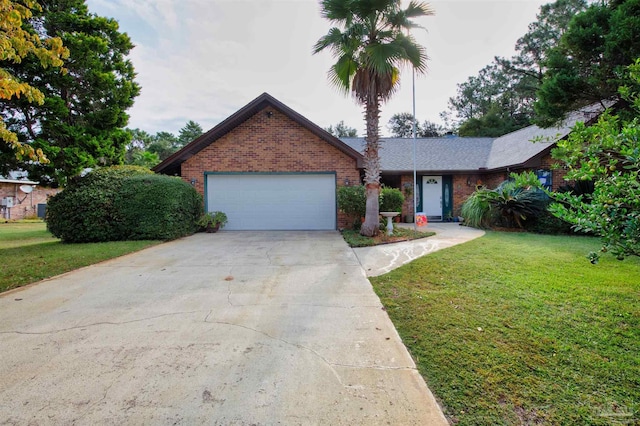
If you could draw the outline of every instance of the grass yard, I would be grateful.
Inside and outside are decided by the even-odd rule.
[[[390,236],[386,234],[386,230],[382,231],[375,237],[367,237],[360,235],[359,231],[355,230],[344,230],[341,232],[344,239],[350,247],[364,247],[411,240],[429,237],[435,235],[435,232],[428,232],[416,231],[412,229],[394,226],[393,234]]]
[[[0,223],[0,257],[2,264],[0,271],[0,293],[8,290],[92,264],[120,256],[159,243],[158,241],[124,241],[100,243],[76,244],[63,244],[52,236],[46,229],[46,225],[42,222],[11,222],[9,223]]]
[[[601,244],[594,238],[545,236],[523,233],[488,232],[485,237],[431,254],[371,281],[427,383],[441,403],[451,423],[461,425],[578,425],[640,424],[640,258],[631,258],[621,262],[604,255],[598,265],[591,265],[585,256],[590,251],[597,251]]]

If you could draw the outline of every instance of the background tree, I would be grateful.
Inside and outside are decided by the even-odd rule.
[[[184,127],[179,130],[177,141],[179,148],[181,148],[203,134],[203,130],[200,124],[191,120],[189,120]]]
[[[35,58],[33,62],[34,73],[40,71],[44,68],[59,68],[63,65],[63,61],[68,55],[68,51],[62,44],[62,40],[58,37],[53,37],[42,41],[38,35],[27,30],[23,25],[24,21],[30,19],[35,11],[41,10],[39,4],[34,1],[28,0],[15,1],[9,0],[0,0],[0,100],[3,104],[7,101],[21,98],[23,102],[28,103],[43,104],[44,96],[41,91],[26,82],[21,80],[8,68],[8,64],[18,64],[30,54]],[[24,159],[46,163],[48,160],[42,151],[20,141],[17,134],[6,127],[5,119],[9,116],[3,109],[0,118],[0,138],[5,142],[0,150],[4,159],[0,173],[6,174],[10,168],[14,168],[18,162]]]
[[[409,138],[413,137],[413,127],[414,123],[413,114],[405,112],[406,113],[398,113],[393,115],[388,122],[387,127],[391,133],[392,137],[399,138]],[[437,137],[442,136],[445,132],[443,127],[435,123],[426,120],[422,123],[416,122],[416,137]]]
[[[463,136],[498,136],[530,125],[535,118],[534,103],[537,98],[536,94],[542,83],[549,49],[557,45],[573,16],[586,8],[586,0],[558,0],[541,7],[535,22],[529,25],[528,32],[516,42],[516,55],[509,59],[496,57],[493,62],[482,69],[477,76],[472,76],[465,82],[458,85],[457,95],[449,99],[449,111],[443,115],[460,128],[458,133]]]
[[[134,157],[137,153],[146,151],[153,140],[153,136],[147,132],[138,128],[133,129],[127,129],[130,134],[130,142],[127,144],[126,149],[124,161],[125,164],[133,164],[132,162]]]
[[[418,123],[417,136],[422,137],[441,137],[446,133],[446,129],[442,126],[436,123],[426,120],[421,124]]]
[[[403,113],[397,113],[392,116],[388,122],[387,127],[391,133],[392,137],[399,138],[409,138],[413,136],[413,132],[414,120],[413,114],[405,112]]]
[[[629,79],[624,71],[625,67],[631,65],[640,55],[640,0],[610,0],[591,4],[584,12],[575,16],[562,36],[558,46],[550,50],[545,64],[547,67],[542,84],[537,93],[538,99],[535,105],[538,123],[544,126],[552,125],[563,119],[568,112],[589,104],[607,99],[619,100],[618,107],[622,110],[630,110],[630,106],[618,93],[618,86],[639,84]]]
[[[553,157],[564,162],[568,169],[566,180],[587,181],[594,181],[594,192],[587,198],[569,193],[553,194],[559,203],[552,206],[552,212],[557,216],[573,224],[576,230],[594,233],[602,237],[603,243],[602,253],[609,251],[621,260],[628,256],[640,256],[640,118],[640,96],[628,86],[621,88],[621,96],[628,101],[637,114],[633,120],[625,122],[618,117],[607,113],[601,116],[597,124],[587,128],[583,123],[577,123],[568,139],[558,142],[557,148],[552,151]],[[636,85],[640,85],[640,60],[638,60],[627,75]],[[589,257],[593,263],[597,262],[599,255],[592,252]]]
[[[124,128],[129,120],[126,111],[140,91],[134,80],[135,73],[131,62],[125,58],[133,46],[128,36],[118,31],[118,23],[114,20],[90,14],[84,0],[43,0],[42,11],[36,13],[27,23],[44,41],[58,36],[69,50],[69,59],[66,64],[67,74],[62,74],[53,69],[39,72],[37,68],[38,58],[34,56],[27,57],[20,63],[13,64],[10,69],[16,77],[41,91],[45,95],[44,104],[40,106],[27,103],[20,99],[12,99],[3,103],[3,113],[9,128],[17,134],[20,141],[28,142],[35,148],[40,148],[52,163],[35,163],[27,165],[30,177],[47,184],[65,184],[68,179],[86,168],[122,163],[130,135]]]
[[[341,121],[334,126],[330,126],[327,128],[325,130],[334,136],[340,138],[345,137],[357,137],[357,129],[345,125],[344,121]]]
[[[320,38],[313,48],[314,54],[328,48],[338,60],[329,71],[329,79],[337,87],[345,93],[351,92],[358,103],[364,105],[366,126],[366,145],[364,153],[365,184],[367,192],[367,204],[365,221],[361,228],[361,235],[372,236],[379,232],[380,160],[379,155],[379,119],[381,103],[390,98],[398,87],[400,66],[408,64],[420,73],[425,72],[427,56],[424,48],[416,43],[413,37],[404,33],[411,28],[420,27],[411,19],[433,14],[432,10],[424,3],[411,1],[406,9],[401,9],[400,0],[322,0],[321,5],[322,16],[338,26],[330,29],[327,35]]]
[[[148,146],[147,150],[158,155],[161,161],[167,158],[179,149],[180,149],[180,144],[177,137],[173,134],[169,132],[164,131],[160,131],[153,136],[152,141]]]

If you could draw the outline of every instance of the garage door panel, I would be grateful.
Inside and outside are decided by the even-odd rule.
[[[245,174],[234,174],[230,175],[214,174],[207,177],[207,207],[209,211],[221,210],[227,214],[229,221],[225,229],[234,230],[319,230],[336,229],[335,174]]]

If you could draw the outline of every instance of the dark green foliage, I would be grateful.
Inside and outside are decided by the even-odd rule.
[[[178,137],[178,147],[181,148],[194,140],[203,134],[203,130],[200,124],[191,120],[189,120],[184,127],[180,129]]]
[[[511,173],[512,180],[506,181],[493,190],[483,187],[476,190],[463,204],[461,212],[465,219],[465,223],[473,227],[483,228],[493,226],[524,228],[526,223],[544,214],[551,199],[540,187],[540,183],[531,171],[520,174]]]
[[[338,188],[337,200],[339,209],[348,216],[353,225],[354,229],[358,229],[361,224],[361,218],[365,216],[366,208],[366,188],[362,185],[356,185],[354,186],[343,186]],[[379,200],[379,211],[401,212],[404,201],[404,196],[399,189],[391,188],[382,188]],[[379,222],[382,224],[386,224],[386,222]]]
[[[379,207],[381,212],[401,212],[404,201],[404,196],[400,190],[395,188],[387,188],[382,188],[379,200]]]
[[[387,127],[390,131],[392,136],[398,138],[408,138],[413,137],[413,129],[414,123],[413,114],[404,112],[406,113],[398,113],[393,115],[388,122]],[[446,132],[445,128],[435,123],[426,120],[422,123],[416,121],[416,136],[421,138],[432,137],[438,137],[442,135]]]
[[[147,168],[132,166],[116,166],[95,170],[84,177],[73,180],[65,190],[49,199],[47,209],[47,226],[51,233],[65,242],[93,242],[135,239],[167,239],[186,234],[195,229],[195,221],[202,212],[202,199],[190,185],[178,185],[177,179],[173,178],[153,175]],[[151,222],[155,222],[155,236],[152,230],[154,226]]]
[[[493,105],[486,114],[479,118],[471,118],[462,123],[458,131],[459,136],[466,137],[499,137],[515,131],[527,126],[530,124],[530,118],[524,115],[516,116],[511,116],[505,115],[501,107],[497,105]]]
[[[554,195],[557,202],[551,206],[552,213],[573,224],[576,231],[592,233],[601,237],[603,244],[601,252],[610,252],[620,260],[630,256],[640,256],[640,122],[637,118],[629,122],[623,122],[616,116],[605,113],[599,119],[597,123],[590,127],[578,122],[568,139],[560,141],[552,153],[555,158],[564,162],[568,170],[566,178],[578,181],[593,181],[593,192],[587,195],[583,194],[561,193]],[[631,69],[633,78],[640,84],[640,59]],[[637,94],[627,98],[640,112],[640,98]],[[597,263],[599,255],[595,252],[588,255],[593,263]]]
[[[119,164],[123,163],[125,148],[130,140],[130,134],[124,129],[129,118],[126,112],[139,92],[139,87],[134,81],[135,73],[132,63],[126,58],[133,46],[128,35],[120,32],[118,24],[115,20],[91,14],[84,0],[41,0],[42,12],[38,12],[26,23],[44,40],[58,35],[71,53],[64,66],[68,72],[64,73],[54,68],[43,70],[36,66],[40,61],[34,56],[27,57],[20,63],[11,65],[11,71],[21,80],[37,88],[45,94],[44,105],[29,104],[22,99],[2,100],[0,109],[10,129],[16,133],[20,140],[42,150],[51,162],[47,164],[34,162],[21,165],[30,172],[31,178],[50,185],[66,185],[68,179],[80,173],[86,168]]]
[[[638,83],[629,78],[624,67],[631,65],[640,55],[640,0],[625,0],[613,2],[595,2],[585,11],[575,16],[560,41],[559,45],[550,51],[546,63],[547,71],[538,93],[538,99],[535,104],[538,123],[546,126],[554,124],[563,119],[567,113],[582,106],[608,99],[615,99],[619,101],[618,106],[622,111],[629,112],[629,104],[618,94],[618,87],[624,85],[640,87]]]
[[[365,216],[366,210],[366,193],[364,185],[356,185],[354,186],[342,186],[338,188],[337,195],[338,208],[346,215],[347,215],[351,223],[353,223],[354,228],[359,229],[361,222],[361,218]]]
[[[327,128],[325,130],[332,135],[339,138],[348,137],[357,137],[357,129],[351,127],[345,124],[344,121],[341,121],[334,126],[330,126]]]
[[[494,137],[503,135],[529,125],[534,118],[533,104],[536,99],[536,92],[541,85],[550,49],[558,45],[558,42],[573,16],[586,8],[586,0],[557,0],[541,7],[536,21],[530,24],[527,33],[518,40],[515,47],[517,54],[510,59],[497,57],[476,75],[469,77],[466,82],[458,85],[457,95],[449,99],[449,113],[444,114],[445,118],[455,115],[460,126],[459,132],[460,136],[483,136]]]
[[[162,175],[140,175],[124,179],[121,188],[115,195],[113,203],[120,219],[117,235],[126,240],[148,240],[152,239],[169,240],[192,234],[197,230],[196,221],[202,214],[202,198],[193,187],[179,178]]]
[[[561,219],[556,217],[547,210],[546,210],[534,217],[524,222],[524,226],[527,231],[540,234],[558,235],[563,234],[567,235],[574,234],[571,224]]]
[[[115,167],[103,168],[95,170],[83,177],[71,180],[65,190],[50,198],[47,204],[46,220],[49,231],[64,242],[94,242],[118,240],[122,239],[115,235],[115,228],[120,219],[114,206],[113,201],[125,178],[137,175],[150,175],[151,173],[148,169],[134,166],[117,166]]]
[[[495,195],[489,201],[502,220],[502,224],[508,227],[513,227],[524,228],[524,222],[530,218],[534,218],[545,212],[550,200],[549,196],[542,190],[538,188],[525,187],[519,186],[508,180],[493,191]]]

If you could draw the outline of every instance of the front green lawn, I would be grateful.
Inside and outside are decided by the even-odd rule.
[[[584,255],[600,248],[599,240],[593,238],[544,236],[531,234],[490,232],[480,239],[431,254],[390,273],[370,280],[431,389],[444,407],[445,413],[453,424],[466,425],[578,424],[600,425],[621,424],[640,424],[640,258],[630,258],[622,262],[605,255],[598,265],[591,265]]]
[[[85,266],[120,256],[159,243],[158,241],[123,241],[100,243],[74,244],[63,244],[52,236],[46,229],[46,225],[42,222],[28,223],[12,222],[14,223],[0,223],[0,257],[2,264],[0,271],[0,292],[12,289],[27,284],[57,275]]]

